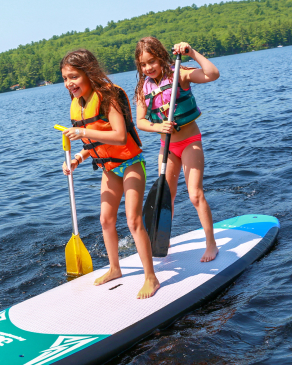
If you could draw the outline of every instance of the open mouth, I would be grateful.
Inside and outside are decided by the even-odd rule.
[[[79,89],[79,87],[77,87],[71,90],[72,95],[73,94],[75,94]]]

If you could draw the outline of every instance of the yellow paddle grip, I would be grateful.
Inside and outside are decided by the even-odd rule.
[[[55,126],[54,124],[54,128],[61,131],[64,131],[69,128],[56,124]]]
[[[62,134],[62,138],[63,150],[66,151],[70,151],[71,149],[71,144],[69,138],[64,134]],[[64,131],[68,129],[69,128],[65,127],[55,124],[57,125],[54,125],[54,128],[63,132]]]

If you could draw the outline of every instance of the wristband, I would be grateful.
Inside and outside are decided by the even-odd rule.
[[[80,156],[82,161],[80,162],[84,162],[84,159],[82,154],[80,153],[76,153],[74,157],[75,157],[75,160],[77,156]]]
[[[78,159],[74,158],[77,162],[78,164],[77,166],[79,166],[79,163]]]

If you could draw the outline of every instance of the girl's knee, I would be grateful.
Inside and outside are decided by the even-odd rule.
[[[127,222],[129,229],[131,233],[135,233],[137,230],[141,229],[143,225],[142,224],[142,217],[133,215],[129,215],[131,216],[127,216]]]
[[[204,193],[202,189],[197,189],[189,193],[189,197],[192,203],[195,207],[197,207],[199,206],[201,202],[205,200]]]
[[[100,217],[100,222],[103,229],[108,229],[114,227],[115,227],[116,223],[116,217],[114,217],[106,215],[101,214]]]

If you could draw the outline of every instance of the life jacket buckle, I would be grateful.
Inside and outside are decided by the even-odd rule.
[[[151,96],[153,97],[157,95],[162,92],[161,88],[160,87],[156,89],[151,92]]]
[[[168,104],[163,105],[160,107],[159,108],[160,112],[164,112],[170,108],[170,103],[166,103]]]

